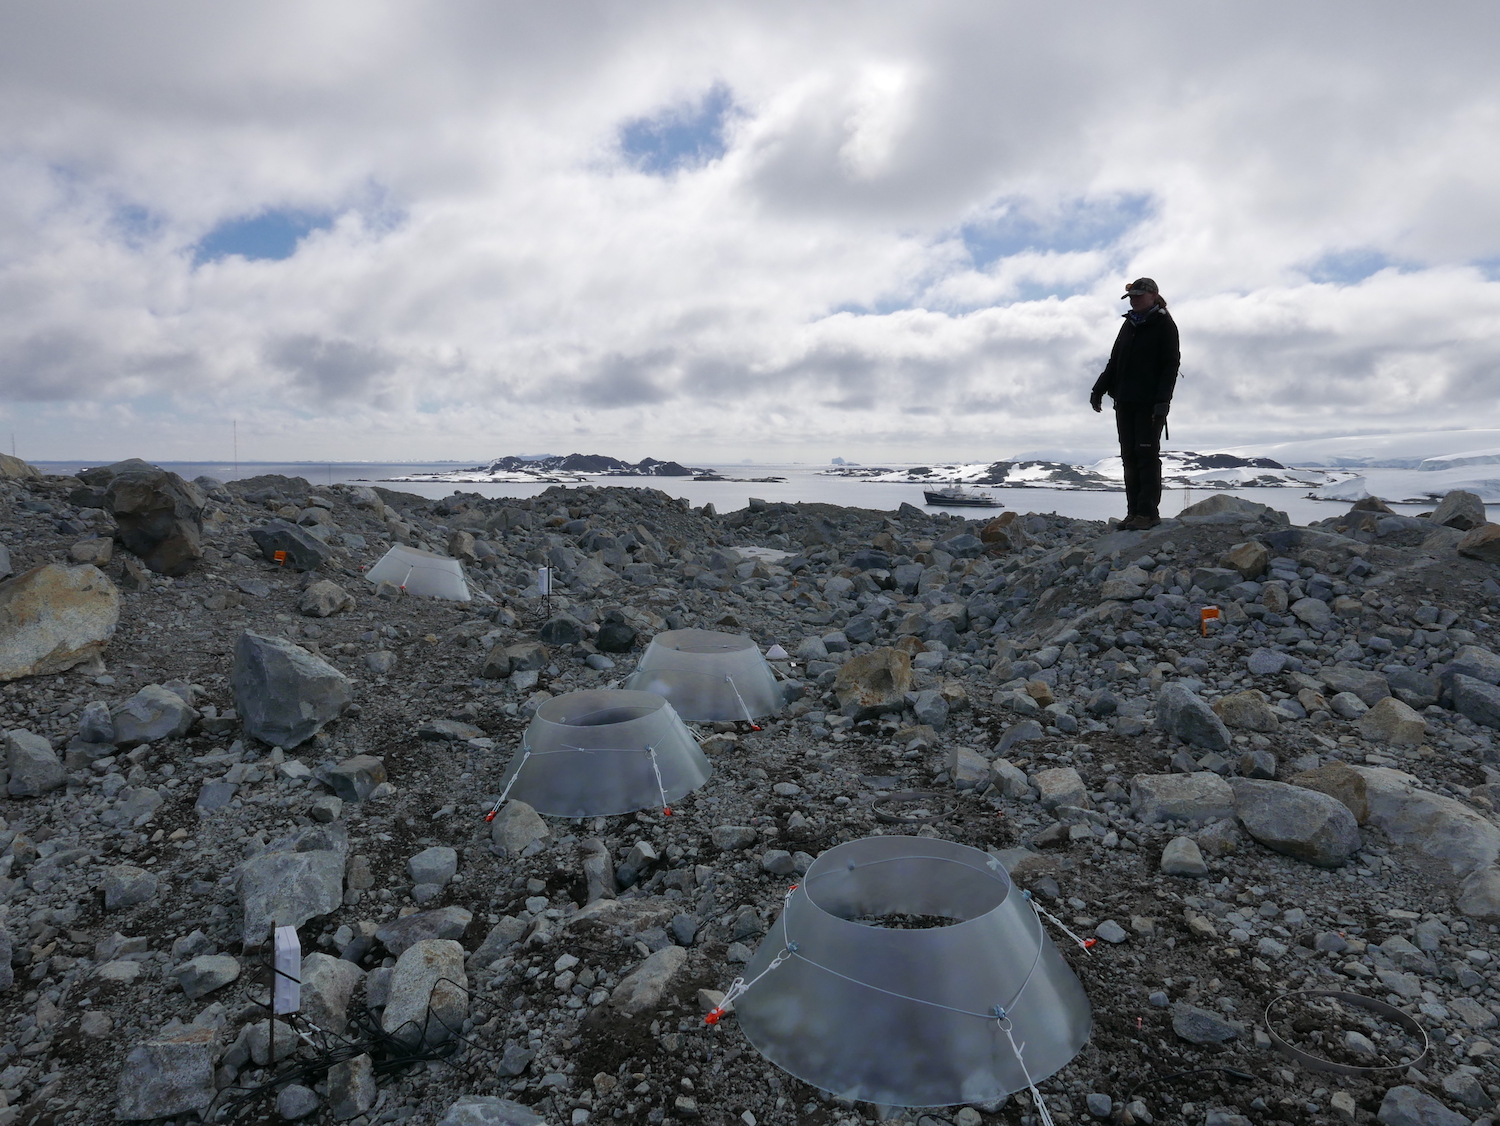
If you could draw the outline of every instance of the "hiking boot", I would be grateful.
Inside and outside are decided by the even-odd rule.
[[[1142,530],[1149,525],[1144,522],[1146,518],[1138,515],[1131,515],[1119,523],[1116,530]]]
[[[1135,527],[1141,530],[1147,530],[1156,527],[1162,522],[1159,516],[1151,516],[1143,515],[1135,518],[1137,522]]]

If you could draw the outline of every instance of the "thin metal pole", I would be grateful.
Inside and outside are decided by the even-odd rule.
[[[237,440],[237,418],[233,422],[233,440],[234,462],[234,476],[238,479],[238,463]]]

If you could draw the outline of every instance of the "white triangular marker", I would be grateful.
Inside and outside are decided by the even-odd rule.
[[[766,653],[766,657],[771,660],[786,659],[790,654],[778,643],[774,643]]]
[[[291,926],[276,927],[274,934],[274,965],[273,1010],[276,1015],[297,1012],[300,1007],[301,950],[296,928]]]

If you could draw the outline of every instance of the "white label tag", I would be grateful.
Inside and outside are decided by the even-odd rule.
[[[273,1011],[277,1015],[295,1012],[300,1009],[300,981],[301,959],[300,943],[295,926],[277,927],[274,933],[274,964]]]

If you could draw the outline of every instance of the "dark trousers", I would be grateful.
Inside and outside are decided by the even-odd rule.
[[[1153,417],[1153,403],[1117,403],[1115,408],[1128,509],[1127,516],[1158,517],[1161,491],[1160,437],[1164,419]]]

